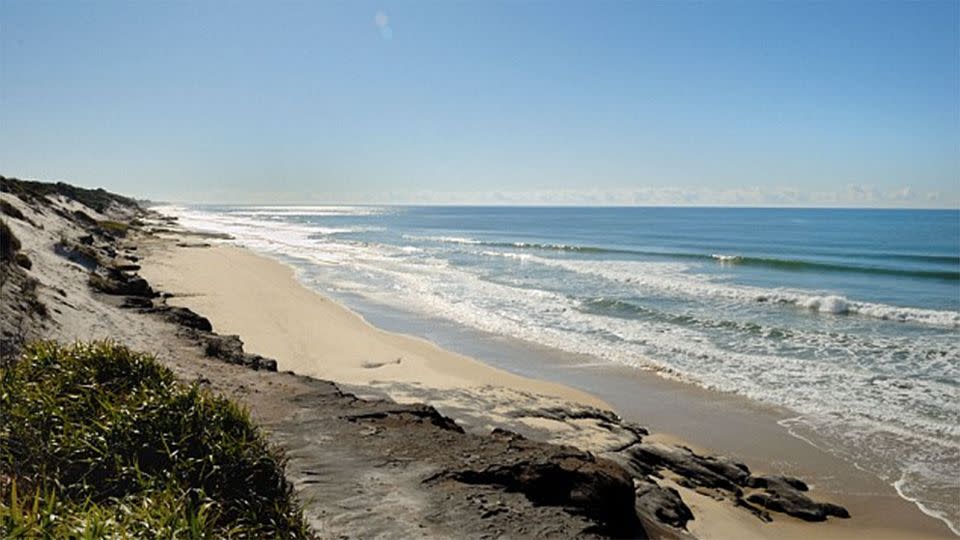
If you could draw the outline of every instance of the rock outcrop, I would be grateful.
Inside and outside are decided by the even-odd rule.
[[[737,505],[743,507],[765,521],[770,521],[770,515],[761,509],[778,512],[809,521],[822,521],[830,517],[849,518],[848,510],[834,504],[817,502],[804,494],[808,487],[799,479],[781,476],[753,476],[749,468],[744,464],[723,456],[702,456],[685,447],[658,443],[647,443],[640,441],[610,456],[621,464],[636,478],[661,478],[666,470],[672,473],[671,479],[683,487],[713,489],[723,494]],[[691,514],[684,504],[663,492],[656,492],[652,486],[660,486],[651,480],[640,480],[638,487],[638,509],[642,514],[674,527],[683,527]]]
[[[656,482],[645,480],[640,480],[636,482],[635,494],[636,498],[635,502],[637,513],[651,521],[660,523],[683,530],[689,520],[694,519],[693,513],[682,500],[678,491],[673,488],[659,486]]]
[[[519,435],[502,430],[495,430],[483,444],[487,452],[471,462],[468,466],[445,471],[432,477],[428,481],[454,480],[462,483],[500,486],[509,491],[521,493],[536,505],[559,506],[595,521],[608,533],[615,536],[631,536],[642,530],[635,512],[632,479],[623,469],[608,461],[571,447],[549,445],[529,440]]]
[[[795,478],[780,476],[752,477],[747,485],[763,489],[747,496],[746,500],[760,506],[773,511],[785,513],[792,516],[809,521],[823,521],[832,516],[842,518],[850,518],[849,512],[843,507],[830,503],[822,503],[812,500],[803,493],[808,489],[805,483]]]

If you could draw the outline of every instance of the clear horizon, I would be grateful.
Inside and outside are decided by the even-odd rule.
[[[95,187],[154,200],[199,203],[372,204],[960,208],[960,2],[655,4],[495,3],[420,4],[409,2],[230,4],[229,10],[214,2],[45,4],[9,0],[0,4],[0,123],[0,174]]]
[[[780,209],[807,210],[882,210],[960,212],[960,208],[940,207],[865,206],[822,205],[816,206],[781,205],[782,206],[744,204],[740,205],[694,204],[662,204],[658,205],[626,204],[549,204],[513,203],[499,204],[477,203],[404,203],[392,202],[388,203],[362,202],[349,203],[316,201],[300,203],[278,202],[256,202],[252,203],[236,202],[202,202],[180,201],[161,201],[146,199],[154,207],[235,207],[273,209],[277,208],[358,207],[392,207],[405,208],[425,207],[500,208],[607,208],[615,209],[632,208],[670,208],[689,209],[694,208],[775,210]]]

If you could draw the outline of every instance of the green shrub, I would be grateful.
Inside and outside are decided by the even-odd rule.
[[[177,383],[172,373],[151,358],[106,341],[64,347],[51,342],[29,345],[21,359],[0,369],[0,495],[0,536],[59,537],[65,536],[214,537],[306,537],[310,536],[284,473],[284,459],[279,450],[270,446],[244,410],[234,403],[198,387]]]

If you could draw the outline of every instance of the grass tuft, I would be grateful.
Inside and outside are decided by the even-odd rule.
[[[120,222],[107,220],[103,220],[96,223],[100,228],[114,236],[121,237],[126,236],[129,228],[129,225]]]
[[[70,347],[42,341],[28,346],[21,358],[0,368],[0,520],[0,537],[162,537],[211,538],[310,537],[284,471],[285,460],[279,450],[270,446],[242,407],[195,385],[187,386],[176,381],[172,373],[153,359],[111,342],[78,343]]]

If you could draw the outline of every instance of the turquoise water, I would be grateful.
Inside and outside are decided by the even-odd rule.
[[[671,208],[364,207],[323,206],[207,207],[170,208],[186,226],[233,234],[236,242],[293,264],[308,285],[447,320],[456,324],[659,373],[797,411],[784,425],[797,433],[816,434],[817,443],[895,485],[902,495],[957,529],[960,512],[960,211],[914,210]]]

